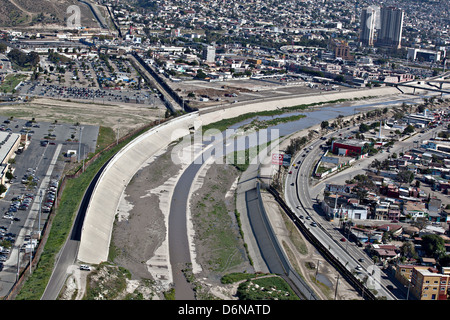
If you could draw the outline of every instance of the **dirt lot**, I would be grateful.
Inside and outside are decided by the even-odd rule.
[[[231,103],[235,101],[254,101],[258,99],[274,99],[282,97],[289,97],[295,95],[305,95],[318,94],[323,93],[318,89],[313,89],[308,87],[304,81],[294,85],[284,85],[280,83],[275,83],[250,79],[243,80],[234,80],[211,82],[196,80],[183,82],[170,82],[170,86],[184,99],[190,101],[190,105],[194,107],[202,108],[215,105],[221,105]],[[201,96],[209,98],[209,101],[200,101]],[[341,86],[338,90],[346,91],[348,88]],[[187,96],[192,92],[196,97]],[[326,86],[321,85],[318,87],[322,88]]]
[[[38,121],[43,121],[52,122],[56,120],[61,123],[76,123],[97,125],[109,127],[115,129],[120,126],[120,135],[124,134],[136,128],[156,119],[164,118],[165,109],[150,108],[143,105],[135,104],[106,104],[84,103],[72,102],[42,98],[37,98],[30,102],[17,104],[5,105],[0,105],[0,115],[11,116],[18,118],[30,119],[34,117]]]

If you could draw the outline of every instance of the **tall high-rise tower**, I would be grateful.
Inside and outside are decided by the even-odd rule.
[[[376,16],[376,12],[375,8],[371,7],[367,7],[362,9],[361,17],[360,22],[360,41],[363,45],[368,46],[373,46],[374,40],[375,24]]]
[[[378,34],[377,41],[377,45],[386,46],[390,46],[398,49],[401,48],[401,40],[404,14],[403,10],[393,7],[382,7],[380,13],[380,20],[381,28]]]
[[[215,61],[215,55],[216,51],[215,50],[215,46],[206,46],[203,51],[203,59],[207,61],[205,62],[212,63]]]

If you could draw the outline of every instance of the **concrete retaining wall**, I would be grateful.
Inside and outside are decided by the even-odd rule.
[[[211,110],[217,110],[215,111],[202,114],[200,110],[200,119],[203,125],[219,121],[223,119],[236,117],[242,114],[267,110],[273,110],[280,108],[298,105],[331,101],[342,99],[350,99],[368,97],[379,97],[400,94],[400,91],[392,87],[381,87],[379,88],[354,90],[339,92],[325,92],[320,94],[281,99],[277,100],[270,100],[245,104],[243,105],[237,102],[236,106],[220,108],[215,107],[211,107]],[[413,89],[405,89],[409,92]]]
[[[324,93],[319,95],[299,97],[272,101],[266,101],[244,105],[238,105],[199,115],[197,112],[180,117],[151,129],[146,133],[131,142],[114,157],[105,169],[95,188],[85,217],[78,256],[78,260],[87,263],[97,264],[107,260],[113,225],[120,198],[130,180],[143,164],[156,153],[172,142],[188,134],[190,126],[197,129],[199,125],[206,125],[227,118],[235,117],[245,113],[274,109],[302,104],[330,101],[340,99],[348,99],[391,95],[400,93],[397,89],[390,87],[331,93]]]
[[[113,225],[120,198],[130,180],[139,169],[146,161],[163,148],[172,142],[190,133],[189,128],[194,126],[194,120],[198,117],[198,113],[192,113],[162,124],[151,129],[131,142],[118,153],[114,157],[107,166],[98,181],[93,193],[85,216],[78,255],[78,260],[86,263],[97,264],[107,260]]]

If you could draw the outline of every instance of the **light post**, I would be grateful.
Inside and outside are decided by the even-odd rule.
[[[16,279],[16,283],[19,279],[20,267],[20,246],[17,246],[18,253],[17,256],[17,266]]]
[[[409,280],[407,294],[406,300],[409,300],[409,295],[411,284],[411,280]]]
[[[81,146],[82,132],[83,128],[84,127],[80,126],[80,135],[79,140],[78,155],[78,161],[80,161],[81,157]]]
[[[33,252],[31,248],[30,255],[30,260],[29,264],[30,276],[32,273],[32,256]]]
[[[340,276],[338,273],[336,285],[335,294],[334,300],[336,300],[337,296],[338,287],[339,283],[339,276]]]
[[[116,141],[116,145],[118,145],[119,136],[120,132],[120,119],[118,119],[118,125],[117,134]]]
[[[39,197],[40,197],[39,208],[39,213],[38,226],[39,238],[40,236],[41,225],[40,227],[41,220],[41,210],[42,206],[41,208],[42,200],[42,190],[40,190]]]

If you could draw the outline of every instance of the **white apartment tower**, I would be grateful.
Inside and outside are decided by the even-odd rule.
[[[215,60],[215,47],[213,46],[208,46],[204,48],[203,53],[203,58],[206,62],[213,63]]]
[[[362,10],[360,22],[360,41],[363,45],[368,46],[373,46],[374,42],[375,27],[376,17],[376,9],[373,7],[362,8]]]

